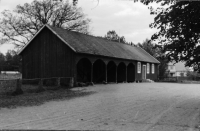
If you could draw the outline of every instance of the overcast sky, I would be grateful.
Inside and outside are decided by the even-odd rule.
[[[139,42],[141,42],[147,38],[150,38],[153,33],[157,30],[149,28],[149,24],[153,22],[155,16],[151,15],[149,10],[148,7],[140,3],[134,3],[133,0],[99,0],[99,4],[97,0],[79,0],[78,3],[78,7],[82,7],[84,13],[88,15],[86,16],[91,19],[91,33],[96,36],[103,36],[110,30],[115,30],[120,36],[124,36],[128,42],[132,42],[136,44]],[[33,1],[34,0],[1,0],[0,5],[0,11],[2,11],[6,9],[12,10],[19,4],[29,3]],[[0,52],[1,52],[5,53],[8,49],[12,49],[12,46],[8,45],[0,45]]]

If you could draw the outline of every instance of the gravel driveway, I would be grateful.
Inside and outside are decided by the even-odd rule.
[[[40,106],[26,107],[21,107],[14,109],[0,109],[0,129],[46,129],[85,130],[124,130],[147,131],[199,131],[198,126],[200,125],[199,121],[200,105],[200,84],[188,84],[166,83],[125,83],[123,84],[118,84],[98,85],[87,87],[82,91],[97,91],[94,94],[87,96],[64,101],[55,101],[46,103]]]

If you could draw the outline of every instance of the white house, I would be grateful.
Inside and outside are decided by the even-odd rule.
[[[192,68],[188,67],[185,67],[185,63],[183,62],[174,63],[172,62],[173,63],[168,63],[168,76],[175,77],[186,77],[187,76],[187,72],[190,71],[192,71]]]

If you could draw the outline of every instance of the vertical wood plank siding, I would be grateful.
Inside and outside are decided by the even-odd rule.
[[[74,77],[74,73],[75,61],[74,62],[75,56],[75,52],[74,52],[63,42],[54,34],[47,28],[45,27],[34,39],[27,47],[22,53],[22,70],[23,78],[35,78],[56,77]]]

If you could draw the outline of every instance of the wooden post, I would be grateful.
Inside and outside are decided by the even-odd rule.
[[[127,65],[126,68],[126,78],[125,82],[127,83]]]
[[[70,82],[69,86],[72,87],[74,87],[74,78],[72,78],[74,77],[70,78]]]
[[[23,94],[23,90],[21,89],[22,81],[19,79],[17,79],[16,82],[16,89],[12,94],[12,95],[16,95]]]
[[[57,78],[57,86],[59,89],[60,85],[60,78]]]
[[[92,62],[91,71],[91,83],[93,83],[93,64]]]
[[[36,92],[41,92],[46,90],[43,88],[43,79],[40,79],[39,82],[38,88]]]
[[[116,67],[116,84],[117,82],[117,65]]]
[[[105,63],[105,81],[107,84],[107,65]]]

